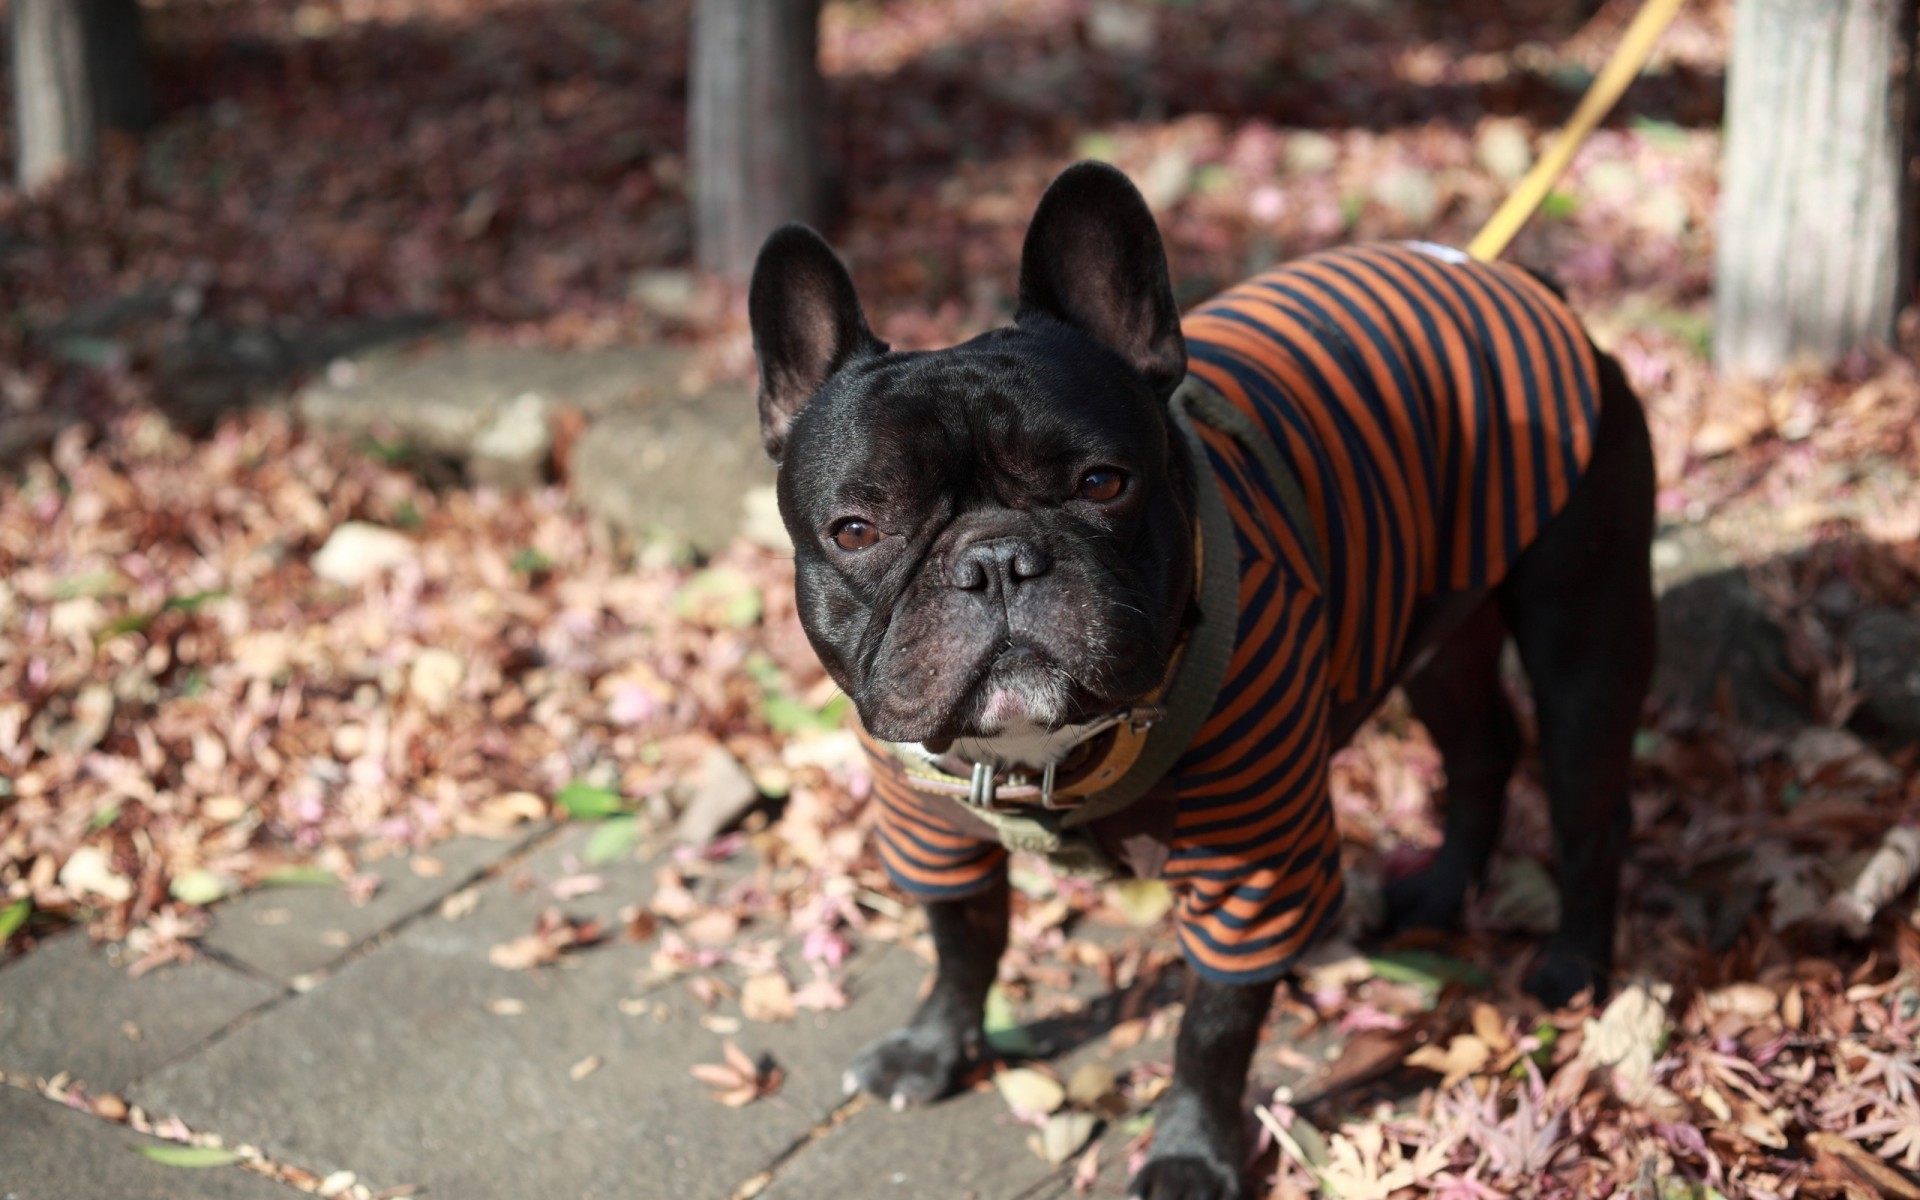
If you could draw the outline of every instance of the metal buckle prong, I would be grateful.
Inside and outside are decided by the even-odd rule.
[[[992,765],[986,762],[976,762],[973,766],[968,803],[980,808],[990,808],[994,805],[996,789],[995,771]]]
[[[1050,809],[1054,808],[1053,795],[1056,773],[1056,763],[1048,761],[1043,770],[1040,786],[1040,801],[1043,808]]]

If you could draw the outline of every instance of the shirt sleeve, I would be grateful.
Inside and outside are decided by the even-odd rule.
[[[1243,602],[1275,604],[1282,612],[1252,644],[1238,647],[1219,703],[1178,772],[1179,809],[1166,876],[1178,888],[1178,931],[1184,952],[1199,973],[1218,982],[1253,983],[1277,978],[1318,939],[1339,912],[1342,894],[1339,842],[1327,789],[1330,698],[1327,682],[1327,629],[1321,596],[1305,589],[1276,587],[1275,572],[1262,569],[1243,573],[1242,591],[1278,593],[1243,597]]]
[[[978,892],[993,884],[1003,869],[1008,853],[999,841],[968,830],[956,800],[922,794],[907,784],[899,763],[870,752],[874,796],[877,802],[876,838],[882,864],[895,884],[920,899],[958,899]]]

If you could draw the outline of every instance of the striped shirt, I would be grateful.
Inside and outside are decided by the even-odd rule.
[[[1327,573],[1317,580],[1307,542],[1248,450],[1204,424],[1198,429],[1235,528],[1240,572],[1238,629],[1225,683],[1191,747],[1140,805],[1166,803],[1173,814],[1162,875],[1176,888],[1179,937],[1189,961],[1209,979],[1244,983],[1276,978],[1317,938],[1337,912],[1341,895],[1340,853],[1326,781],[1335,706],[1375,702],[1404,669],[1417,606],[1426,598],[1490,588],[1561,506],[1587,464],[1599,411],[1594,353],[1572,313],[1545,285],[1518,268],[1473,262],[1439,246],[1375,245],[1318,253],[1259,276],[1204,304],[1184,321],[1190,371],[1258,421],[1302,483]],[[875,770],[880,856],[898,885],[927,899],[964,896],[990,883],[1006,855],[989,830],[953,800],[913,792],[893,772]]]

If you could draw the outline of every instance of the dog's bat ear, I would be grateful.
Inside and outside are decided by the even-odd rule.
[[[871,334],[849,274],[824,240],[806,225],[787,224],[770,235],[758,255],[749,288],[749,315],[760,378],[759,407],[762,442],[770,458],[780,463],[793,419],[834,373],[853,359],[888,349]]]
[[[1062,321],[1117,352],[1141,373],[1164,401],[1177,387],[1186,372],[1186,352],[1159,231],[1144,199],[1123,173],[1105,163],[1083,162],[1068,168],[1053,182],[1041,200],[1025,238],[1021,267],[1017,321],[1024,322],[1037,315]]]

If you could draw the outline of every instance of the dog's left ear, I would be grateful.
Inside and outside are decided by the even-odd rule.
[[[1042,314],[1080,330],[1118,353],[1144,375],[1161,400],[1170,397],[1186,373],[1186,354],[1160,234],[1145,200],[1122,172],[1104,163],[1082,162],[1067,169],[1052,183],[1039,204],[1023,245],[1017,322]]]
[[[818,390],[842,367],[857,357],[885,352],[888,347],[871,334],[849,274],[823,238],[805,225],[788,224],[771,233],[758,255],[749,288],[749,316],[760,375],[759,407],[763,445],[770,458],[780,463],[793,419]]]

